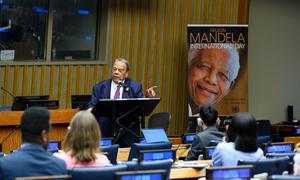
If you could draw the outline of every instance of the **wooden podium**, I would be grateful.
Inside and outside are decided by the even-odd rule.
[[[0,112],[0,143],[4,143],[2,145],[2,149],[3,153],[9,153],[13,150],[19,148],[21,144],[21,132],[19,127],[20,123],[21,116],[23,113],[23,111],[6,111],[4,112]],[[49,110],[50,114],[50,120],[52,125],[52,129],[50,131],[50,141],[55,141],[53,140],[59,141],[63,140],[68,126],[71,119],[75,114],[79,110],[77,109],[59,109],[57,110]],[[7,138],[4,142],[2,141],[6,138]]]

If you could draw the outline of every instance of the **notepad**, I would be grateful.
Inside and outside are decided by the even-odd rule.
[[[153,129],[142,129],[142,132],[147,143],[154,143],[163,142],[167,142],[169,141],[165,131],[163,128],[157,128]]]
[[[208,164],[196,162],[190,162],[187,161],[183,162],[177,162],[177,163],[173,165],[173,167],[180,168],[201,168],[199,169],[205,168]]]

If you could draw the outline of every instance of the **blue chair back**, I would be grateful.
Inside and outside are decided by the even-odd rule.
[[[166,170],[166,177],[168,180],[170,176],[170,172],[173,161],[172,159],[166,159],[164,160],[148,161],[144,161],[140,162],[139,169],[140,170],[151,170],[162,169]]]
[[[256,120],[257,126],[257,132],[258,136],[270,136],[271,138],[272,134],[272,127],[270,121],[271,120]]]
[[[109,159],[112,164],[117,164],[117,157],[119,146],[118,144],[115,144],[111,146],[101,146],[101,150],[102,152],[106,152],[107,154],[108,159]]]
[[[97,167],[81,167],[70,169],[69,172],[72,177],[72,180],[97,180],[101,179],[110,180],[114,180],[114,173],[117,172],[121,171],[125,171],[127,170],[127,166],[125,165],[113,165],[115,166]]]
[[[284,171],[288,171],[289,169],[289,158],[287,157],[280,157],[278,158],[270,158],[264,159],[257,161],[238,161],[238,165],[253,165],[254,167],[254,174],[257,174],[266,172],[269,174],[267,175],[279,174],[279,175],[283,173]]]
[[[260,148],[263,149],[265,148],[265,144],[272,142],[272,140],[271,136],[258,136],[257,139],[257,143]]]
[[[266,157],[271,158],[285,157],[289,157],[289,162],[292,163],[293,163],[293,160],[295,153],[293,152],[289,153],[268,153],[267,152]]]
[[[150,150],[167,149],[171,149],[172,147],[172,142],[168,141],[170,142],[154,143],[149,144],[133,143],[131,146],[130,152],[129,154],[128,161],[130,161],[134,158],[138,158],[139,154],[140,151],[145,150]]]
[[[149,117],[148,124],[148,128],[164,128],[166,132],[168,130],[169,124],[171,120],[171,114],[168,112],[159,112],[154,114],[153,114]]]

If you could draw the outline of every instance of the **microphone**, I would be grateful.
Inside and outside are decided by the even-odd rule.
[[[117,83],[123,87],[125,92],[128,93],[129,93],[130,89],[131,90],[133,94],[133,98],[138,98],[138,97],[132,88],[132,87],[129,86],[121,81],[120,81]]]
[[[19,126],[17,125],[13,128],[15,129],[12,129],[2,141],[1,143],[0,141],[0,152],[2,152],[3,143],[17,130]]]
[[[15,97],[11,92],[7,90],[3,87],[1,87],[1,90],[9,95],[14,99],[15,99]]]
[[[113,144],[115,144],[118,140],[125,132],[124,133],[124,128],[120,127],[120,128],[117,135],[114,139]]]
[[[117,83],[123,87],[125,92],[129,92],[129,88],[130,89],[126,84],[121,81],[120,81]]]
[[[189,132],[190,132],[191,127],[192,129],[193,123],[194,122],[190,121],[188,122],[188,126],[185,132],[181,138],[180,141],[180,143],[176,148],[175,152],[177,152],[177,151],[182,144],[183,142],[184,135],[188,133]],[[191,146],[189,145],[185,147],[187,148],[185,149],[187,149]]]

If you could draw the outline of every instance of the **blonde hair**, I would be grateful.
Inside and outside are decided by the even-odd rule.
[[[300,143],[297,143],[296,145],[295,143],[294,152],[300,152]]]
[[[63,151],[69,153],[73,157],[75,157],[78,161],[83,162],[90,162],[95,160],[96,158],[96,153],[100,153],[100,148],[99,141],[101,138],[101,134],[99,126],[97,121],[92,113],[87,111],[78,111],[74,116],[71,121],[70,126],[66,135],[63,145]]]

